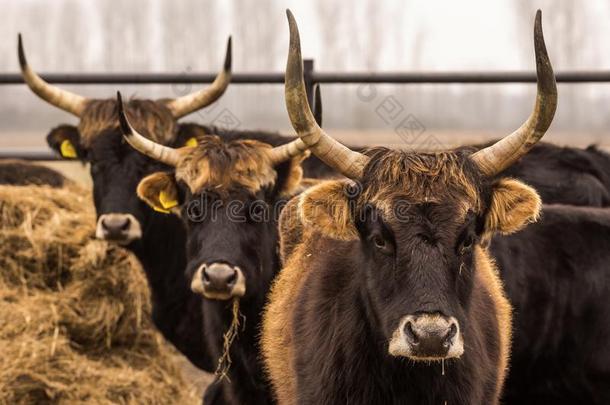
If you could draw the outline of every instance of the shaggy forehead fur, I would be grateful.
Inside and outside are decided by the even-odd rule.
[[[362,180],[362,190],[357,201],[361,206],[366,203],[372,203],[382,209],[387,208],[388,204],[394,204],[398,198],[413,204],[425,203],[442,203],[451,202],[459,205],[466,209],[471,209],[479,213],[481,206],[480,186],[483,180],[477,168],[465,152],[459,151],[432,153],[420,153],[382,148],[376,148],[365,152],[371,159],[365,168]]]
[[[244,139],[225,142],[220,137],[213,135],[198,137],[198,147],[186,149],[176,169],[176,179],[185,182],[193,193],[199,192],[205,188],[214,188],[220,191],[241,188],[246,188],[250,193],[255,193],[266,187],[273,185],[276,179],[276,172],[270,159],[271,146],[255,140]]]
[[[168,144],[174,139],[177,129],[176,121],[170,111],[162,101],[144,100],[133,99],[126,103],[125,110],[129,120],[136,130],[153,141],[162,144]],[[117,105],[116,99],[109,99],[105,100],[90,100],[81,117],[78,128],[83,146],[88,147],[99,134],[106,130],[119,129]]]

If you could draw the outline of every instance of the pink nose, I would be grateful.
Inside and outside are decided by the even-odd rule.
[[[236,283],[238,274],[236,268],[224,263],[214,263],[204,266],[202,277],[203,281],[204,290],[212,292],[220,292],[229,293]]]
[[[425,316],[409,316],[407,321],[404,326],[404,335],[411,346],[419,355],[434,357],[439,357],[445,355],[448,351],[458,331],[457,321],[453,318],[447,318],[439,316]]]
[[[132,241],[141,237],[141,233],[138,221],[130,214],[111,213],[102,215],[99,217],[97,229],[96,233],[96,237],[104,240],[122,243],[127,243]]]

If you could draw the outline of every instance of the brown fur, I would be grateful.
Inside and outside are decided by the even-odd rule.
[[[289,221],[282,219],[299,210],[301,197],[291,199],[280,216],[281,241],[280,256],[287,259],[282,270],[275,279],[269,293],[266,307],[263,316],[261,348],[267,372],[271,381],[276,400],[280,404],[293,404],[296,392],[293,361],[294,357],[292,339],[292,315],[295,301],[308,273],[306,271],[308,258],[315,252],[309,252],[306,243],[298,243],[312,236],[312,230],[307,228],[307,236],[300,233],[305,229],[300,221],[292,216]]]
[[[295,195],[305,190],[318,181],[315,179],[310,179],[306,182],[303,182],[303,173],[302,162],[310,156],[310,152],[306,150],[306,152],[291,159],[289,163],[288,175],[283,184],[281,195],[286,197]]]
[[[500,179],[494,186],[494,192],[491,200],[489,214],[486,218],[486,229],[490,232],[498,232],[502,234],[509,234],[520,230],[529,223],[535,222],[538,218],[542,203],[540,198],[534,189],[517,180],[509,179]]]
[[[492,300],[499,327],[499,340],[500,354],[498,370],[497,392],[499,396],[502,391],[504,383],[509,367],[512,336],[512,307],[507,297],[497,267],[487,250],[477,245],[475,252],[475,256],[477,272],[476,275],[480,284],[486,288],[486,292]]]
[[[265,187],[271,187],[276,183],[277,173],[269,157],[272,147],[267,144],[253,140],[238,140],[227,142],[215,135],[205,135],[197,138],[199,146],[180,148],[181,158],[175,172],[175,176],[162,172],[153,173],[142,180],[137,187],[137,193],[140,198],[153,208],[161,211],[165,210],[159,200],[160,191],[164,191],[169,199],[178,199],[178,193],[176,180],[184,181],[193,193],[201,192],[204,188],[210,188],[220,193],[226,193],[233,189],[244,188],[253,195]],[[308,153],[292,158],[280,192],[280,196],[290,196],[300,192],[311,185],[316,184],[317,180],[309,179],[303,183],[303,171],[301,165],[302,161],[308,157]]]
[[[345,190],[348,185],[348,181],[326,181],[317,186],[310,188],[299,196],[298,201],[298,220],[305,226],[339,240],[353,240],[358,238],[358,234],[351,217],[349,202],[346,198]]]
[[[480,207],[480,191],[478,185],[480,179],[472,176],[469,171],[464,170],[465,158],[453,152],[425,153],[419,153],[381,148],[376,148],[367,152],[375,166],[367,169],[375,178],[359,197],[360,205],[365,202],[380,202],[389,201],[396,194],[414,204],[428,202],[439,202],[439,198],[445,199],[449,198],[459,201],[463,201],[477,211]]]
[[[146,177],[138,184],[137,191],[138,197],[155,209],[161,211],[165,210],[160,201],[159,198],[161,191],[164,191],[170,199],[178,199],[175,181],[172,175],[164,172],[156,172]]]
[[[176,179],[185,182],[193,193],[199,192],[204,188],[214,188],[220,190],[238,188],[245,188],[253,194],[266,187],[270,187],[275,183],[277,174],[270,158],[271,146],[265,143],[249,139],[236,140],[227,142],[215,135],[208,135],[198,138],[199,145],[194,148],[186,149],[176,169]],[[298,187],[302,176],[302,171],[300,164],[304,157],[296,157],[291,164],[291,170],[284,193],[289,194]]]
[[[308,277],[308,258],[315,254],[326,254],[330,252],[309,252],[313,241],[325,236],[341,240],[352,240],[358,237],[351,216],[348,198],[343,191],[346,183],[342,181],[327,181],[313,187],[289,203],[280,219],[281,243],[281,255],[285,265],[273,285],[264,315],[262,345],[266,366],[280,404],[290,404],[295,402],[296,394],[292,326],[292,316],[297,298]],[[397,151],[388,151],[379,156],[366,171],[370,177],[367,185],[358,198],[359,205],[369,202],[382,205],[398,196],[413,203],[434,202],[453,198],[466,208],[481,214],[482,204],[480,187],[481,181],[471,168],[464,169],[465,159],[452,152],[433,154],[415,154]],[[516,231],[537,217],[541,202],[533,189],[514,180],[501,180],[494,185],[486,225],[490,232]],[[476,246],[476,280],[484,287],[486,296],[491,302],[497,318],[499,346],[497,394],[500,394],[508,365],[511,334],[511,310],[493,262],[482,246]],[[379,151],[375,150],[369,153],[374,156]]]
[[[126,113],[129,120],[136,130],[153,141],[163,144],[168,144],[175,138],[177,130],[176,120],[165,104],[160,101],[132,99],[126,105]],[[90,146],[94,139],[106,130],[118,130],[119,125],[116,99],[107,99],[105,100],[93,100],[89,101],[81,117],[78,128],[84,148]]]

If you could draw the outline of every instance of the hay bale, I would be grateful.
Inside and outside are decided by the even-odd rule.
[[[94,238],[95,217],[89,192],[72,185],[62,188],[43,186],[0,186],[0,348],[0,403],[66,403],[83,402],[106,403],[188,403],[193,399],[172,359],[173,354],[152,325],[149,293],[145,277],[136,259],[124,250]]]

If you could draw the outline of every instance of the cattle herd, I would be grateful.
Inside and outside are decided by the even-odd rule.
[[[48,133],[47,144],[64,158],[88,162],[93,182],[93,197],[97,214],[96,237],[125,246],[141,261],[151,291],[154,323],[163,336],[196,366],[217,376],[202,397],[205,404],[582,404],[610,404],[610,176],[610,156],[597,148],[577,149],[539,142],[553,121],[559,95],[543,36],[539,10],[533,28],[538,91],[531,116],[515,131],[498,141],[435,153],[377,147],[362,150],[342,145],[322,129],[319,92],[311,112],[305,89],[298,27],[288,10],[290,42],[285,81],[285,103],[296,137],[269,132],[235,130],[178,122],[180,118],[209,105],[221,97],[231,80],[231,39],[228,43],[223,69],[209,87],[178,98],[154,100],[89,99],[47,83],[28,65],[21,36],[18,41],[18,55],[24,82],[41,99],[80,118],[77,126],[59,125]],[[8,165],[1,171],[17,183],[23,170]]]

